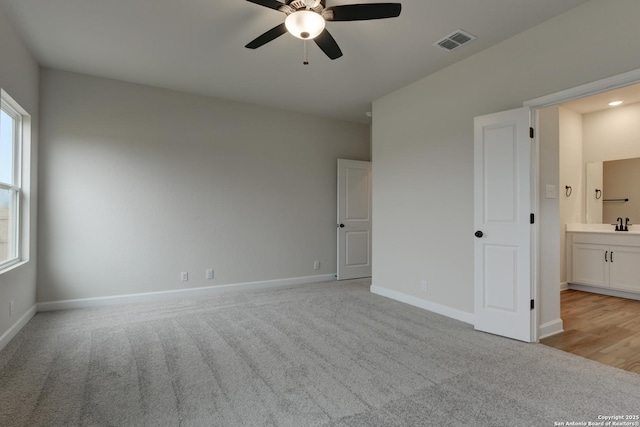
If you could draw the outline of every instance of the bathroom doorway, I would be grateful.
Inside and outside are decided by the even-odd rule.
[[[543,153],[544,141],[540,141],[539,183],[540,243],[539,277],[538,286],[541,315],[539,337],[543,343],[557,342],[578,351],[589,352],[589,347],[597,347],[597,338],[604,330],[617,333],[623,346],[635,342],[638,347],[636,354],[640,353],[640,342],[632,330],[629,337],[624,338],[624,323],[593,326],[594,322],[583,318],[577,319],[574,315],[582,310],[594,309],[594,302],[584,303],[587,299],[576,297],[582,294],[593,296],[603,304],[603,309],[624,305],[626,300],[567,290],[560,295],[560,289],[569,289],[564,237],[566,224],[594,222],[594,215],[587,215],[587,200],[586,163],[615,161],[625,158],[640,158],[640,75],[636,71],[634,76],[628,75],[626,80],[620,76],[596,83],[539,99],[526,104],[536,109],[539,138],[548,133],[557,135],[555,159],[553,153]],[[620,357],[612,355],[610,346],[594,351],[595,356],[604,361],[603,351],[607,348],[608,357],[620,364]],[[622,100],[623,104],[615,106],[607,105],[614,100]],[[540,119],[552,117],[551,124]],[[637,131],[631,131],[631,125],[636,125]],[[558,252],[546,250],[555,246]],[[631,304],[631,310],[637,310],[637,305]],[[605,125],[615,128],[607,131]],[[640,325],[635,324],[640,333]],[[633,133],[635,139],[628,137]],[[586,329],[591,325],[593,330]]]

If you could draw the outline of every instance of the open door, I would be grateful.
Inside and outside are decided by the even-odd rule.
[[[371,265],[371,250],[372,246],[371,235],[372,222],[371,217],[372,209],[371,162],[338,159],[337,240],[337,279],[341,280],[366,277],[370,277],[372,269]]]
[[[474,127],[474,178],[475,186],[474,215],[475,233],[474,256],[475,329],[527,342],[532,342],[532,312],[533,308],[532,289],[531,243],[532,229],[532,139],[530,135],[530,111],[527,107],[475,118]]]

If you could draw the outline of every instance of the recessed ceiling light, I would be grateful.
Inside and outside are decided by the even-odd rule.
[[[624,102],[622,101],[614,101],[612,102],[611,102],[607,105],[614,107],[614,106],[618,106],[622,104]]]

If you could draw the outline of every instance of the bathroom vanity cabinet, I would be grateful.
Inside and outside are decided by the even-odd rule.
[[[581,289],[595,292],[605,290],[629,292],[637,295],[630,296],[637,299],[640,295],[640,233],[631,233],[608,231],[571,231],[568,226],[567,233],[567,271],[569,284],[593,287],[593,289]],[[610,292],[601,292],[610,294]]]

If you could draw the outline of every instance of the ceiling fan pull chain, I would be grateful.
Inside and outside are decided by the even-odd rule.
[[[308,56],[308,52],[307,41],[305,40],[303,41],[304,47],[304,59],[303,64],[305,65],[309,65]]]

